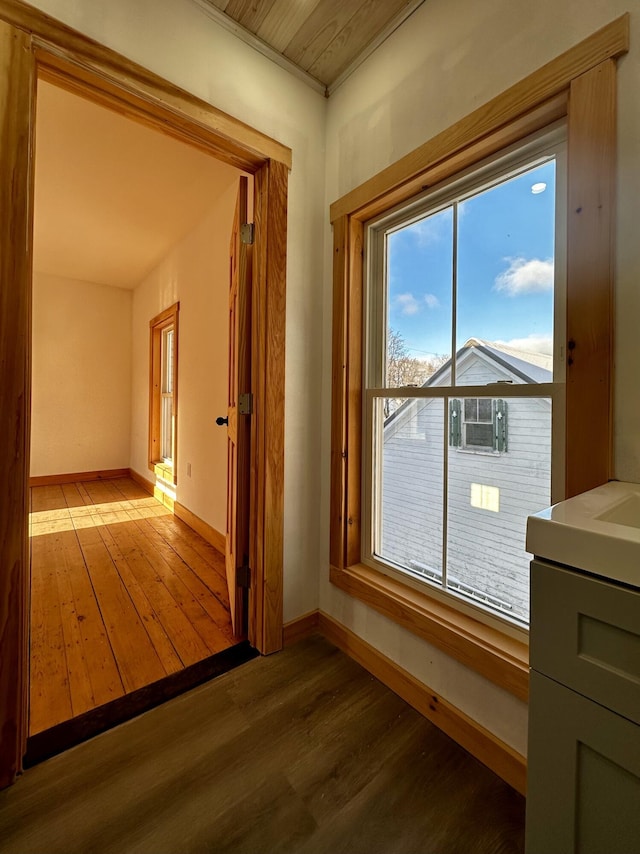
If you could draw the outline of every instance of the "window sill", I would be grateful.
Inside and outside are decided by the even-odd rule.
[[[529,672],[529,652],[526,644],[440,602],[425,593],[418,591],[363,564],[355,564],[343,570],[331,566],[330,579],[337,587],[368,605],[414,634],[418,636],[525,702],[528,698]]]

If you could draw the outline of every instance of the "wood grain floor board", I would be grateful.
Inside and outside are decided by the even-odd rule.
[[[231,854],[325,854],[329,852],[367,854],[519,854],[523,851],[524,799],[420,715],[325,640],[316,636],[303,640],[274,655],[258,658],[125,724],[25,772],[17,785],[0,793],[0,854],[45,850],[50,854],[79,854],[95,850],[105,854],[156,854],[160,852],[227,852]]]
[[[144,553],[160,579],[189,621],[199,633],[211,652],[218,651],[221,633],[219,626],[228,626],[228,613],[182,559],[158,536],[149,536],[147,527],[145,534],[141,531],[137,521],[126,528],[132,540]]]
[[[148,524],[155,529],[183,561],[188,564],[201,581],[206,585],[225,608],[229,608],[229,600],[223,556],[179,520],[173,520],[175,524],[161,517],[147,519]]]
[[[224,558],[219,555],[213,560],[203,539],[202,552],[209,555],[206,561],[194,547],[201,539],[129,478],[35,487],[30,491],[33,581],[32,588],[31,686],[32,708],[30,734],[34,734],[139,689],[205,660],[234,645],[229,612],[224,603]],[[199,565],[194,569],[171,545],[172,538],[185,544],[181,549]],[[148,518],[160,524],[159,530],[149,524]]]
[[[101,528],[101,534],[116,569],[144,625],[150,640],[158,656],[161,660],[167,674],[176,672],[184,665],[162,621],[155,595],[155,587],[150,591],[145,592],[110,532]]]
[[[79,529],[77,535],[114,654],[118,662],[121,678],[126,691],[131,691],[165,676],[166,671],[150,640],[143,621],[138,614],[129,594],[118,573],[98,527]]]
[[[147,597],[153,598],[155,611],[161,623],[172,639],[172,643],[184,665],[189,665],[209,656],[214,650],[210,649],[183,608],[187,604],[176,600],[171,589],[167,587],[166,580],[159,575],[154,565],[155,558],[141,550],[129,532],[129,528],[125,525],[112,524],[101,528],[100,532],[108,549],[113,541],[117,546],[118,552],[126,561],[131,572]],[[199,620],[202,615],[201,610],[195,616]]]
[[[32,503],[31,510],[35,513],[40,513],[49,510],[66,509],[67,505],[60,485],[48,485],[34,489],[32,496]]]
[[[57,535],[62,547],[56,565],[60,605],[60,613],[66,650],[67,668],[73,716],[79,715],[96,706],[109,702],[125,693],[102,617],[75,532],[70,530]],[[54,552],[48,559],[54,558]]]
[[[206,576],[210,584],[205,584],[200,577],[158,533],[145,519],[135,520],[134,535],[142,545],[153,549],[153,553],[158,554],[188,589],[218,627],[225,637],[231,637],[232,633],[229,625],[229,609],[216,596],[212,587],[220,589],[225,580],[218,576],[217,582],[210,579],[213,574],[210,569]]]
[[[33,536],[31,543],[32,552],[30,646],[30,728],[34,731],[40,731],[47,726],[55,724],[72,716],[72,712],[63,629],[59,601],[56,562],[40,561],[41,556],[57,551],[54,535]]]

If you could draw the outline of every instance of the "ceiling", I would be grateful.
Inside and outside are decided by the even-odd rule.
[[[128,288],[134,288],[199,221],[212,206],[216,195],[236,183],[240,172],[195,148],[51,84],[39,80],[37,99],[34,230],[34,270],[71,279]]]
[[[215,13],[215,19],[259,49],[260,45],[267,46],[268,50],[296,67],[322,86],[328,93],[401,24],[425,0],[196,0],[198,5]]]

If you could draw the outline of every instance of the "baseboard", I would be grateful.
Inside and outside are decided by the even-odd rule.
[[[204,539],[220,552],[224,555],[226,547],[226,540],[225,535],[221,533],[175,500],[173,509],[174,515],[185,523],[199,534]]]
[[[526,794],[526,758],[491,733],[460,710],[439,696],[427,686],[327,614],[318,612],[318,629],[324,636],[357,662],[474,756],[522,794]]]
[[[283,629],[283,646],[288,646],[318,631],[319,621],[319,611],[315,610],[284,624]]]
[[[67,473],[39,476],[33,476],[29,478],[29,487],[34,487],[52,485],[59,485],[76,482],[120,478],[129,476],[130,469],[124,468],[122,469],[115,469],[83,472]]]
[[[133,469],[129,468],[128,471],[128,476],[146,490],[149,494],[153,496],[155,488],[153,483]]]

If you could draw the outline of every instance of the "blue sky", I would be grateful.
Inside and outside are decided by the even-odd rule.
[[[458,275],[456,348],[472,337],[510,343],[523,349],[549,353],[553,327],[553,274],[555,195],[555,164],[552,160],[458,204]],[[402,335],[411,354],[424,359],[433,354],[450,355],[451,349],[453,211],[450,207],[388,236],[388,268],[389,272],[388,325]],[[531,193],[534,184],[547,184],[543,192]]]

